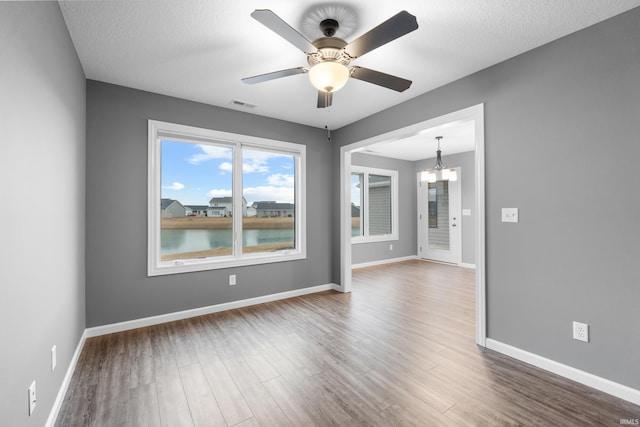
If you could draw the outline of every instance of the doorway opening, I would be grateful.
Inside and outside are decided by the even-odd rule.
[[[351,292],[352,264],[352,212],[350,188],[352,170],[351,161],[352,152],[362,151],[365,147],[382,142],[416,137],[427,130],[440,126],[469,121],[473,121],[474,133],[475,199],[474,203],[475,213],[475,262],[476,270],[475,279],[476,311],[476,343],[481,346],[486,346],[486,326],[485,239],[485,201],[484,178],[484,104],[473,106],[374,137],[341,147],[340,152],[340,207],[341,283],[338,289],[343,292]]]

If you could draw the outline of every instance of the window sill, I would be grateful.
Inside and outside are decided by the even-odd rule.
[[[274,253],[250,255],[244,255],[242,259],[226,257],[180,260],[168,261],[163,261],[155,265],[148,265],[148,277],[194,272],[240,267],[305,259],[307,255],[299,251],[283,251]]]
[[[379,236],[359,237],[352,237],[351,242],[353,244],[362,244],[379,242],[394,241],[400,240],[397,235],[383,235]]]

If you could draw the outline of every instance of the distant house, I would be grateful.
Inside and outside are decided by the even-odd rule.
[[[207,216],[212,217],[229,217],[233,216],[233,197],[213,197],[209,202],[209,206],[207,209]],[[242,215],[245,216],[247,215],[247,201],[243,196],[242,201]]]
[[[186,213],[187,216],[207,216],[207,210],[209,206],[205,205],[185,205]]]
[[[161,199],[161,218],[169,218],[184,217],[186,214],[186,209],[179,201],[171,199]]]
[[[291,203],[280,203],[273,201],[260,201],[258,202],[254,202],[252,206],[256,209],[256,216],[261,218],[274,217],[293,217],[295,213],[295,205]]]
[[[253,206],[248,206],[246,216],[249,217],[256,217],[257,215],[257,211],[255,207]]]

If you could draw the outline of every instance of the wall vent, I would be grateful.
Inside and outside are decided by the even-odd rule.
[[[230,104],[235,106],[247,108],[254,108],[257,106],[254,104],[248,103],[243,101],[232,99],[234,100],[231,100]]]

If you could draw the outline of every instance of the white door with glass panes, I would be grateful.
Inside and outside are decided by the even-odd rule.
[[[418,172],[418,253],[420,258],[450,263],[461,264],[461,198],[459,188],[459,181],[438,180],[435,182],[421,181],[421,174]],[[456,168],[458,177],[461,177],[460,168]]]

